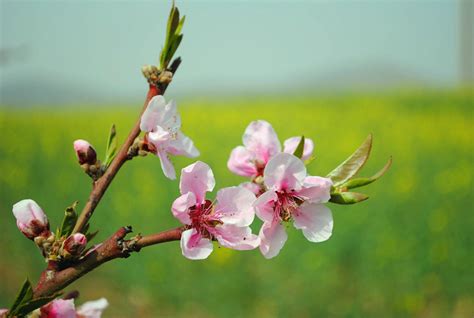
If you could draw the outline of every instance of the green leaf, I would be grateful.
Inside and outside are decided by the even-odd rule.
[[[185,20],[185,15],[180,20],[180,14],[178,9],[173,3],[172,8],[171,8],[168,20],[167,27],[166,36],[164,45],[160,54],[160,68],[162,71],[168,68],[168,66],[181,42],[182,38],[181,30],[182,30]]]
[[[351,192],[342,192],[338,193],[332,193],[329,201],[333,203],[345,205],[353,204],[361,202],[367,200],[369,197],[366,195],[361,193]]]
[[[301,136],[301,138],[294,152],[293,151],[293,155],[301,159],[303,155],[304,150],[305,138],[304,136]]]
[[[357,150],[349,157],[336,168],[327,175],[328,178],[331,178],[335,186],[337,186],[343,183],[348,180],[352,177],[357,174],[366,162],[369,157],[372,145],[372,135],[370,134]]]
[[[33,295],[33,289],[31,284],[29,280],[27,279],[26,279],[21,288],[11,308],[10,308],[8,316],[10,317],[17,316],[22,305],[28,302],[32,299]]]
[[[117,150],[117,144],[116,129],[115,124],[113,124],[109,133],[106,150],[106,156],[104,162],[104,166],[106,170],[107,168],[113,160],[115,158]]]
[[[87,233],[85,234],[87,241],[88,242],[89,242],[96,236],[99,231],[97,230],[98,231]]]
[[[30,313],[38,308],[39,308],[48,303],[60,295],[62,293],[57,293],[51,296],[43,297],[42,297],[29,301],[21,305],[18,309],[17,317],[23,317]]]
[[[75,201],[71,206],[67,207],[65,211],[65,215],[63,219],[62,224],[59,230],[58,234],[58,238],[62,237],[63,236],[69,236],[72,232],[77,221],[77,217],[76,208],[78,204],[78,201]]]
[[[392,162],[392,158],[390,157],[388,161],[383,168],[374,175],[372,177],[366,178],[356,178],[349,180],[341,185],[340,184],[340,188],[352,189],[355,188],[361,187],[369,184],[375,181],[384,175],[388,170],[391,166]]]

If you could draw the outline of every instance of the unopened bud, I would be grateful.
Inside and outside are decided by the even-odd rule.
[[[13,213],[17,221],[17,225],[19,230],[28,238],[32,240],[39,236],[47,237],[51,234],[49,230],[49,223],[47,217],[43,211],[38,204],[34,201],[30,199],[25,199],[13,205]]]
[[[87,244],[87,241],[86,236],[81,233],[75,233],[67,238],[63,243],[62,250],[62,254],[66,257],[70,255],[75,256],[79,256],[84,250]]]
[[[84,140],[79,139],[79,140],[74,141],[74,149],[76,153],[80,165],[87,164],[94,165],[97,161],[97,155],[95,150],[90,143]]]

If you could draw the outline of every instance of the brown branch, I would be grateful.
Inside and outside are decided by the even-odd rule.
[[[125,236],[132,231],[129,227],[122,227],[93,251],[89,253],[82,259],[70,267],[65,268],[61,270],[56,270],[50,267],[43,271],[39,281],[34,291],[34,299],[47,296],[59,291],[95,268],[111,260],[118,258],[125,258],[129,257],[131,252],[138,252],[141,248],[166,242],[180,240],[183,227],[181,227],[142,237],[138,236],[129,240],[125,240]]]

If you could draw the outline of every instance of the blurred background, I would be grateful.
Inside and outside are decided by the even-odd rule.
[[[111,304],[103,317],[319,317],[470,317],[474,314],[473,231],[474,226],[473,185],[474,134],[473,127],[473,1],[351,1],[176,1],[181,13],[186,15],[183,40],[177,54],[184,59],[166,95],[178,101],[183,120],[183,131],[193,139],[201,152],[200,159],[212,165],[219,188],[246,181],[228,172],[226,162],[231,149],[241,143],[241,135],[250,121],[264,118],[272,123],[281,140],[302,134],[315,140],[317,158],[308,168],[311,174],[325,175],[350,154],[370,132],[374,134],[373,154],[362,174],[371,175],[393,154],[393,167],[380,181],[362,190],[372,198],[355,206],[331,206],[335,222],[333,237],[325,243],[312,244],[290,226],[288,243],[277,258],[266,261],[257,251],[239,252],[217,247],[207,261],[190,261],[182,257],[178,242],[152,247],[125,260],[109,262],[69,287],[82,291],[77,303],[105,296]],[[33,245],[17,231],[10,206],[23,198],[34,198],[46,212],[53,227],[60,223],[64,208],[76,200],[86,202],[91,182],[77,165],[71,142],[79,138],[90,140],[102,156],[110,124],[117,123],[119,138],[123,139],[133,125],[147,89],[139,68],[145,64],[156,64],[164,36],[170,3],[163,1],[0,1],[0,80],[0,233],[0,308],[9,306],[26,275],[35,281],[45,264]],[[179,225],[168,210],[178,194],[178,182],[164,179],[157,158],[150,156],[129,161],[118,175],[93,217],[93,228],[100,229],[96,242],[103,240],[121,225],[132,224],[136,232],[151,233]],[[173,160],[178,171],[193,160],[178,157]]]

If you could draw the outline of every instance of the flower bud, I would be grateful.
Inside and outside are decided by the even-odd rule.
[[[84,140],[79,139],[79,140],[74,141],[74,149],[76,153],[80,165],[87,164],[93,165],[96,163],[97,159],[97,155],[95,150],[90,143]]]
[[[70,255],[75,256],[79,256],[84,250],[87,244],[87,241],[86,236],[81,233],[76,233],[70,236],[63,242],[62,251],[63,256],[68,256]]]
[[[34,201],[30,199],[27,199],[20,201],[13,205],[13,213],[17,221],[17,225],[20,231],[28,238],[33,240],[35,237],[42,236],[47,237],[51,234],[49,230],[49,223],[47,217],[43,211],[38,204]]]

